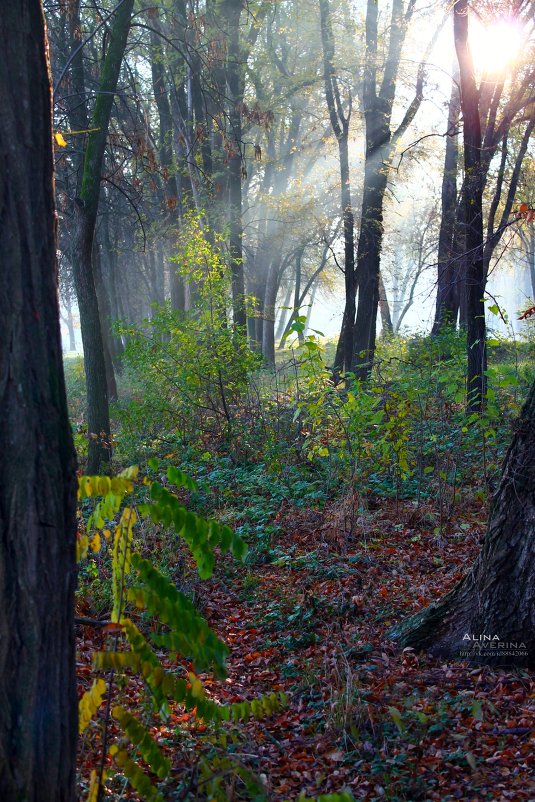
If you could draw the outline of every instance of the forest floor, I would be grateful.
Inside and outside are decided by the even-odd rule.
[[[227,681],[204,679],[208,692],[221,702],[234,702],[278,690],[288,695],[288,706],[265,719],[239,725],[239,758],[261,776],[270,800],[296,799],[302,791],[308,796],[350,789],[356,800],[509,800],[531,802],[535,799],[535,678],[526,672],[480,668],[466,663],[433,659],[396,647],[386,636],[391,625],[442,595],[464,574],[479,550],[487,513],[479,503],[462,510],[462,521],[450,521],[446,530],[438,536],[432,513],[407,502],[388,501],[360,516],[353,515],[354,502],[347,500],[319,511],[299,509],[283,503],[277,515],[276,560],[248,567],[223,559],[211,580],[193,583],[197,603],[207,620],[231,650]],[[204,726],[178,707],[165,725],[152,730],[172,760],[177,791],[165,799],[187,799],[183,778],[194,774],[195,750],[187,747]],[[90,640],[83,640],[79,666],[82,676],[97,645]],[[229,791],[229,800],[241,798]]]

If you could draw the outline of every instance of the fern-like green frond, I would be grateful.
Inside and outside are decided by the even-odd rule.
[[[83,733],[102,703],[106,692],[107,686],[105,681],[101,679],[96,679],[89,690],[84,693],[79,702],[79,734]]]
[[[170,763],[154,740],[152,736],[135,716],[121,706],[116,706],[113,710],[113,714],[120,724],[132,744],[136,746],[141,756],[150,768],[160,779],[164,779],[169,775],[170,769]]]
[[[128,592],[128,598],[139,607],[147,610],[170,628],[169,632],[150,635],[155,643],[192,659],[197,669],[202,672],[213,665],[215,673],[223,679],[226,675],[225,665],[229,651],[226,645],[217,637],[197,611],[189,599],[182,593],[148,561],[136,554],[132,554],[132,563],[140,578],[147,587],[133,587]]]

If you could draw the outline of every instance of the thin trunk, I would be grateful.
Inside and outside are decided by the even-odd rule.
[[[459,302],[459,289],[457,281],[456,263],[454,259],[454,228],[457,200],[458,144],[458,130],[460,111],[460,98],[458,69],[453,74],[452,86],[449,104],[445,156],[442,182],[441,215],[438,250],[438,269],[437,292],[435,318],[431,335],[437,335],[444,323],[455,326],[458,314]]]
[[[310,327],[310,322],[317,291],[317,284],[315,284],[312,291],[307,309],[306,321],[304,330],[303,335],[306,336],[308,331]]]
[[[285,330],[286,324],[288,317],[288,308],[290,304],[292,293],[292,285],[288,281],[288,285],[280,313],[275,336],[276,341],[279,341],[279,349],[281,346],[281,339]]]
[[[242,183],[242,109],[244,90],[244,82],[242,74],[242,56],[240,42],[240,20],[243,7],[243,0],[223,0],[223,11],[228,27],[228,37],[226,71],[226,77],[229,105],[228,112],[231,142],[231,153],[228,166],[229,212],[229,247],[231,268],[232,288],[233,321],[236,328],[246,332],[245,285],[243,260]]]
[[[388,298],[382,275],[380,272],[379,279],[379,305],[382,327],[382,337],[390,337],[393,335],[394,331]]]
[[[281,275],[280,266],[280,259],[271,262],[269,267],[264,300],[263,317],[263,326],[262,353],[269,367],[275,367],[275,308]]]
[[[349,129],[352,107],[351,95],[349,96],[348,109],[344,112],[338,81],[334,65],[334,41],[331,22],[329,0],[320,0],[321,31],[323,54],[324,86],[328,110],[332,128],[337,140],[339,149],[341,200],[341,207],[344,226],[344,254],[345,304],[343,322],[333,370],[337,373],[342,369],[346,372],[352,369],[354,331],[356,286],[355,269],[354,220],[351,191],[348,144]]]
[[[93,252],[92,263],[101,323],[107,384],[108,398],[111,401],[116,401],[118,396],[116,380],[114,368],[113,347],[113,337],[111,329],[111,316],[109,299],[107,293],[102,274],[102,270],[100,246],[96,238],[93,240]]]
[[[72,262],[80,314],[87,390],[88,420],[88,460],[87,469],[90,474],[99,472],[101,464],[111,460],[111,444],[108,397],[103,339],[92,262],[92,255],[99,200],[101,176],[111,113],[130,26],[134,0],[125,0],[114,16],[108,48],[102,69],[99,94],[97,95],[90,125],[92,132],[87,135],[80,194],[75,205],[76,220],[73,241]]]
[[[483,254],[485,276],[487,277],[493,252],[500,241],[512,211],[518,185],[521,175],[521,170],[524,159],[527,152],[532,134],[535,127],[535,117],[529,120],[523,135],[515,160],[506,196],[498,226],[495,227],[496,214],[501,200],[505,173],[506,161],[508,153],[508,141],[507,136],[504,137],[502,149],[502,157],[495,190],[488,217],[486,239]]]
[[[64,321],[67,328],[69,340],[69,351],[76,351],[76,343],[72,305],[70,298],[63,302],[64,307],[66,312],[66,316],[62,316],[63,321]]]
[[[163,61],[163,47],[157,33],[153,30],[151,34],[151,70],[153,90],[159,116],[159,159],[163,177],[164,201],[163,216],[167,226],[166,236],[171,252],[174,249],[178,232],[180,210],[180,199],[174,167],[172,141],[173,123],[166,82]],[[178,271],[175,265],[171,264],[170,269],[170,295],[171,305],[173,309],[184,311],[185,307],[185,294],[184,279]],[[153,21],[153,25],[157,25],[157,16]]]

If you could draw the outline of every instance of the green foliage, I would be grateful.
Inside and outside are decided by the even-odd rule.
[[[191,217],[181,232],[175,262],[192,289],[194,304],[188,313],[174,312],[167,306],[156,308],[150,320],[146,320],[143,325],[122,330],[128,342],[124,359],[134,389],[135,399],[118,412],[122,423],[121,448],[138,459],[141,450],[152,452],[160,439],[177,430],[183,442],[199,443],[207,433],[223,433],[228,442],[232,433],[239,401],[246,390],[248,374],[259,366],[259,358],[250,351],[244,334],[234,330],[229,323],[230,295],[229,273],[223,257],[223,239],[203,228],[197,218]]]
[[[94,551],[104,549],[109,538],[100,539],[100,532],[109,532],[106,526],[115,525],[111,556],[113,648],[95,654],[94,667],[96,671],[111,671],[128,676],[136,672],[143,678],[153,709],[165,720],[170,714],[170,700],[180,704],[200,720],[211,724],[212,743],[226,744],[226,736],[217,734],[222,724],[264,717],[278,710],[286,701],[282,693],[273,693],[257,699],[224,705],[209,698],[199,677],[190,670],[184,678],[165,668],[159,656],[164,649],[191,661],[198,672],[212,669],[218,677],[225,678],[228,649],[209,627],[188,598],[133,548],[135,527],[140,521],[133,503],[126,504],[126,499],[134,493],[138,469],[130,468],[115,477],[80,477],[78,494],[81,503],[93,498],[95,504],[88,518],[87,531],[79,539],[87,541],[79,550],[80,559],[86,558],[89,542]],[[215,560],[215,549],[229,551],[240,560],[246,556],[246,546],[242,539],[227,526],[206,519],[185,509],[174,495],[160,483],[145,479],[151,498],[137,508],[141,516],[171,526],[190,548],[202,576],[210,576]],[[134,750],[159,781],[169,777],[170,763],[146,727],[132,712],[122,705],[115,705],[113,713]],[[109,751],[117,766],[143,800],[162,800],[161,795],[144,769],[119,742],[114,742]],[[209,772],[217,773],[221,760],[239,776],[253,799],[263,798],[261,785],[251,772],[229,756],[218,755],[215,765],[205,758],[204,770],[214,787],[214,798],[223,798],[216,793],[219,782],[210,777]],[[80,701],[80,730],[84,731],[111,689],[98,677]],[[146,635],[127,612],[129,602],[149,616],[152,624]],[[166,478],[182,488],[194,489],[196,484],[182,471],[170,466]],[[101,780],[92,777],[90,795],[94,798]]]

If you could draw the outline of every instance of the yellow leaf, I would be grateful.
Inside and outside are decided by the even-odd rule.
[[[64,138],[61,132],[57,132],[55,133],[54,134],[54,138],[56,142],[57,145],[61,147],[65,147],[67,146],[67,142]]]
[[[77,540],[76,547],[76,559],[78,563],[80,560],[86,558],[89,544],[87,535],[83,535]]]
[[[100,534],[96,533],[93,538],[91,542],[91,548],[94,553],[96,553],[100,551],[101,545],[101,541]]]

